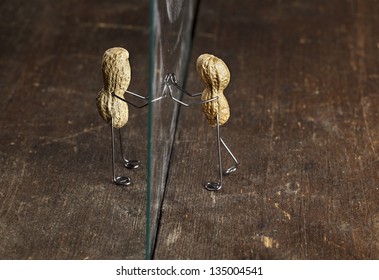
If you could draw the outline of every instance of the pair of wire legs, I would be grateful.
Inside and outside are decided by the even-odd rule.
[[[113,125],[113,118],[112,120],[111,126],[112,152],[112,174],[113,182],[118,185],[127,186],[131,184],[131,180],[130,177],[122,176],[117,176],[115,170],[115,129]],[[123,161],[124,167],[128,169],[135,169],[139,167],[140,163],[140,161],[136,160],[129,160],[125,158],[124,151],[122,141],[121,129],[122,128],[118,129],[120,146],[121,157]]]
[[[207,182],[204,187],[208,190],[211,191],[217,191],[221,189],[223,185],[223,175],[229,175],[237,170],[239,162],[228,147],[224,141],[220,136],[220,129],[218,115],[216,117],[216,135],[217,153],[218,165],[219,177],[219,181],[217,182]],[[221,143],[233,160],[234,164],[228,168],[224,173],[223,171],[222,164],[221,147]]]

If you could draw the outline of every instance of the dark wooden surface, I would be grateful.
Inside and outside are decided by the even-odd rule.
[[[225,180],[224,187],[219,193],[208,193],[201,185],[209,179],[217,180],[215,145],[215,132],[207,123],[199,108],[182,108],[177,131],[155,257],[161,259],[373,259],[379,258],[379,70],[379,1],[244,1],[201,1],[187,88],[195,92],[201,90],[194,64],[198,55],[205,52],[212,53],[223,59],[229,66],[232,78],[225,92],[231,107],[231,119],[221,130],[221,134],[241,163],[240,169]]]
[[[213,1],[201,1],[190,64],[187,89],[196,92],[203,89],[194,66],[198,54],[210,52],[223,59],[230,68],[232,79],[225,93],[233,112],[228,123],[221,127],[221,135],[241,162],[239,170],[225,179],[224,188],[218,193],[207,192],[202,186],[208,179],[216,179],[215,131],[207,123],[199,107],[181,108],[154,257],[158,259],[379,259],[379,253],[379,16],[379,1]],[[101,86],[100,58],[104,50],[114,46],[123,46],[131,52],[132,76],[131,90],[147,94],[149,12],[148,1],[88,1],[5,0],[0,5],[0,126],[0,259],[141,259],[145,257],[145,236],[146,162],[139,171],[121,171],[133,178],[133,187],[122,189],[111,184],[109,126],[102,122],[96,111],[95,97]],[[130,120],[124,131],[130,156],[146,161],[147,110],[131,110]],[[226,156],[225,165],[232,163]]]
[[[148,112],[146,108],[137,112],[131,107],[129,125],[125,127],[124,135],[127,142],[126,149],[131,157],[141,159],[144,163],[141,169],[134,171],[122,170],[119,164],[119,174],[131,176],[134,183],[133,188],[123,189],[111,184],[110,130],[97,113],[95,98],[102,86],[101,59],[103,52],[109,47],[122,46],[129,50],[133,77],[130,88],[147,96],[149,19],[149,1],[52,1],[36,0],[30,1],[13,0],[0,2],[0,89],[2,98],[0,104],[0,259],[115,259],[134,258],[143,259],[145,255],[145,227],[147,119]]]

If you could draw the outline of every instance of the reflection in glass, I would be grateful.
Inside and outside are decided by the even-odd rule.
[[[171,73],[175,73],[180,81],[184,81],[187,62],[189,57],[194,10],[196,0],[151,0],[151,24],[150,53],[150,79],[149,84],[150,100],[155,99],[162,95],[162,83],[166,74]],[[160,210],[164,193],[172,146],[175,132],[178,109],[178,104],[171,101],[168,97],[158,102],[152,103],[149,107],[149,133],[148,166],[147,222],[146,241],[146,257],[151,259],[154,249],[155,241],[160,214]]]

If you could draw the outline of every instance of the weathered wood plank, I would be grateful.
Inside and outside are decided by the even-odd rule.
[[[110,127],[102,121],[97,112],[95,98],[102,85],[101,56],[108,47],[121,46],[129,49],[132,68],[132,80],[130,89],[147,96],[148,80],[148,56],[149,8],[148,1],[46,1],[42,0],[24,1],[11,0],[0,3],[0,84],[2,100],[0,104],[0,167],[0,259],[100,259],[145,258],[145,230],[147,109],[130,109],[130,119],[124,133],[127,144],[125,148],[131,157],[139,157],[144,163],[141,169],[136,171],[118,170],[133,178],[134,185],[126,189],[111,184]]]
[[[229,65],[232,77],[231,83],[225,92],[231,106],[230,122],[221,128],[222,135],[241,163],[239,171],[225,179],[224,188],[218,192],[208,192],[201,186],[207,179],[217,179],[215,144],[215,131],[209,127],[199,108],[182,108],[180,115],[155,256],[159,259],[379,259],[379,156],[378,94],[379,78],[379,43],[378,1],[202,1],[199,16],[187,89],[194,92],[202,90],[194,65],[198,55],[205,52],[216,54]]]
[[[226,61],[232,73],[232,82],[225,92],[232,109],[232,118],[221,130],[223,137],[241,162],[240,170],[225,180],[224,190],[217,193],[207,193],[201,186],[208,179],[216,179],[215,131],[210,128],[198,108],[182,108],[178,128],[155,258],[379,258],[378,159],[379,142],[378,111],[378,1],[338,2],[331,1],[297,2],[202,2],[192,61],[202,52],[214,53]],[[0,103],[0,167],[0,258],[64,259],[77,258],[144,258],[146,168],[128,173],[134,181],[134,186],[124,190],[109,183],[110,167],[109,127],[97,116],[94,98],[101,85],[100,58],[106,48],[119,45],[130,50],[133,73],[131,88],[143,93],[147,91],[148,6],[146,2],[60,1],[3,1],[0,5],[2,20],[0,24],[0,82],[3,99]],[[147,110],[131,111],[130,125],[126,127],[127,151],[145,161]],[[192,67],[188,88],[192,91],[200,91],[199,80]]]

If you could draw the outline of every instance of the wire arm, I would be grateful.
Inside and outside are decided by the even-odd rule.
[[[164,80],[164,83],[170,85],[171,85],[178,89],[178,90],[191,97],[196,97],[201,95],[203,93],[190,93],[184,89],[180,86],[179,85],[177,81],[176,75],[173,73],[169,74],[167,74]]]
[[[119,96],[118,96],[113,92],[112,91],[112,96],[117,98],[122,101],[123,101],[132,106],[136,108],[142,108],[152,103],[164,98],[165,96],[163,95],[159,97],[152,100],[150,100],[146,97],[140,95],[136,93],[129,91],[125,91],[125,93],[127,93],[131,95],[144,100],[148,102],[142,105],[136,105],[129,101]]]
[[[173,91],[171,87],[172,86],[173,86],[180,91],[191,97],[196,97],[201,95],[203,93],[195,93],[193,94],[188,92],[178,85],[177,78],[176,80],[176,75],[173,73],[169,74],[167,74],[164,79],[164,91],[166,87],[167,89],[168,87],[170,99],[171,98],[176,102],[182,105],[187,107],[191,105],[198,105],[214,101],[218,99],[218,96],[212,98],[207,100],[203,100],[199,102],[186,103],[173,96]]]
[[[199,102],[186,103],[176,98],[172,95],[172,91],[170,90],[169,94],[171,99],[172,99],[176,102],[187,107],[191,105],[199,105],[210,102],[217,100],[220,97],[216,96],[212,98],[207,100],[203,100]]]

